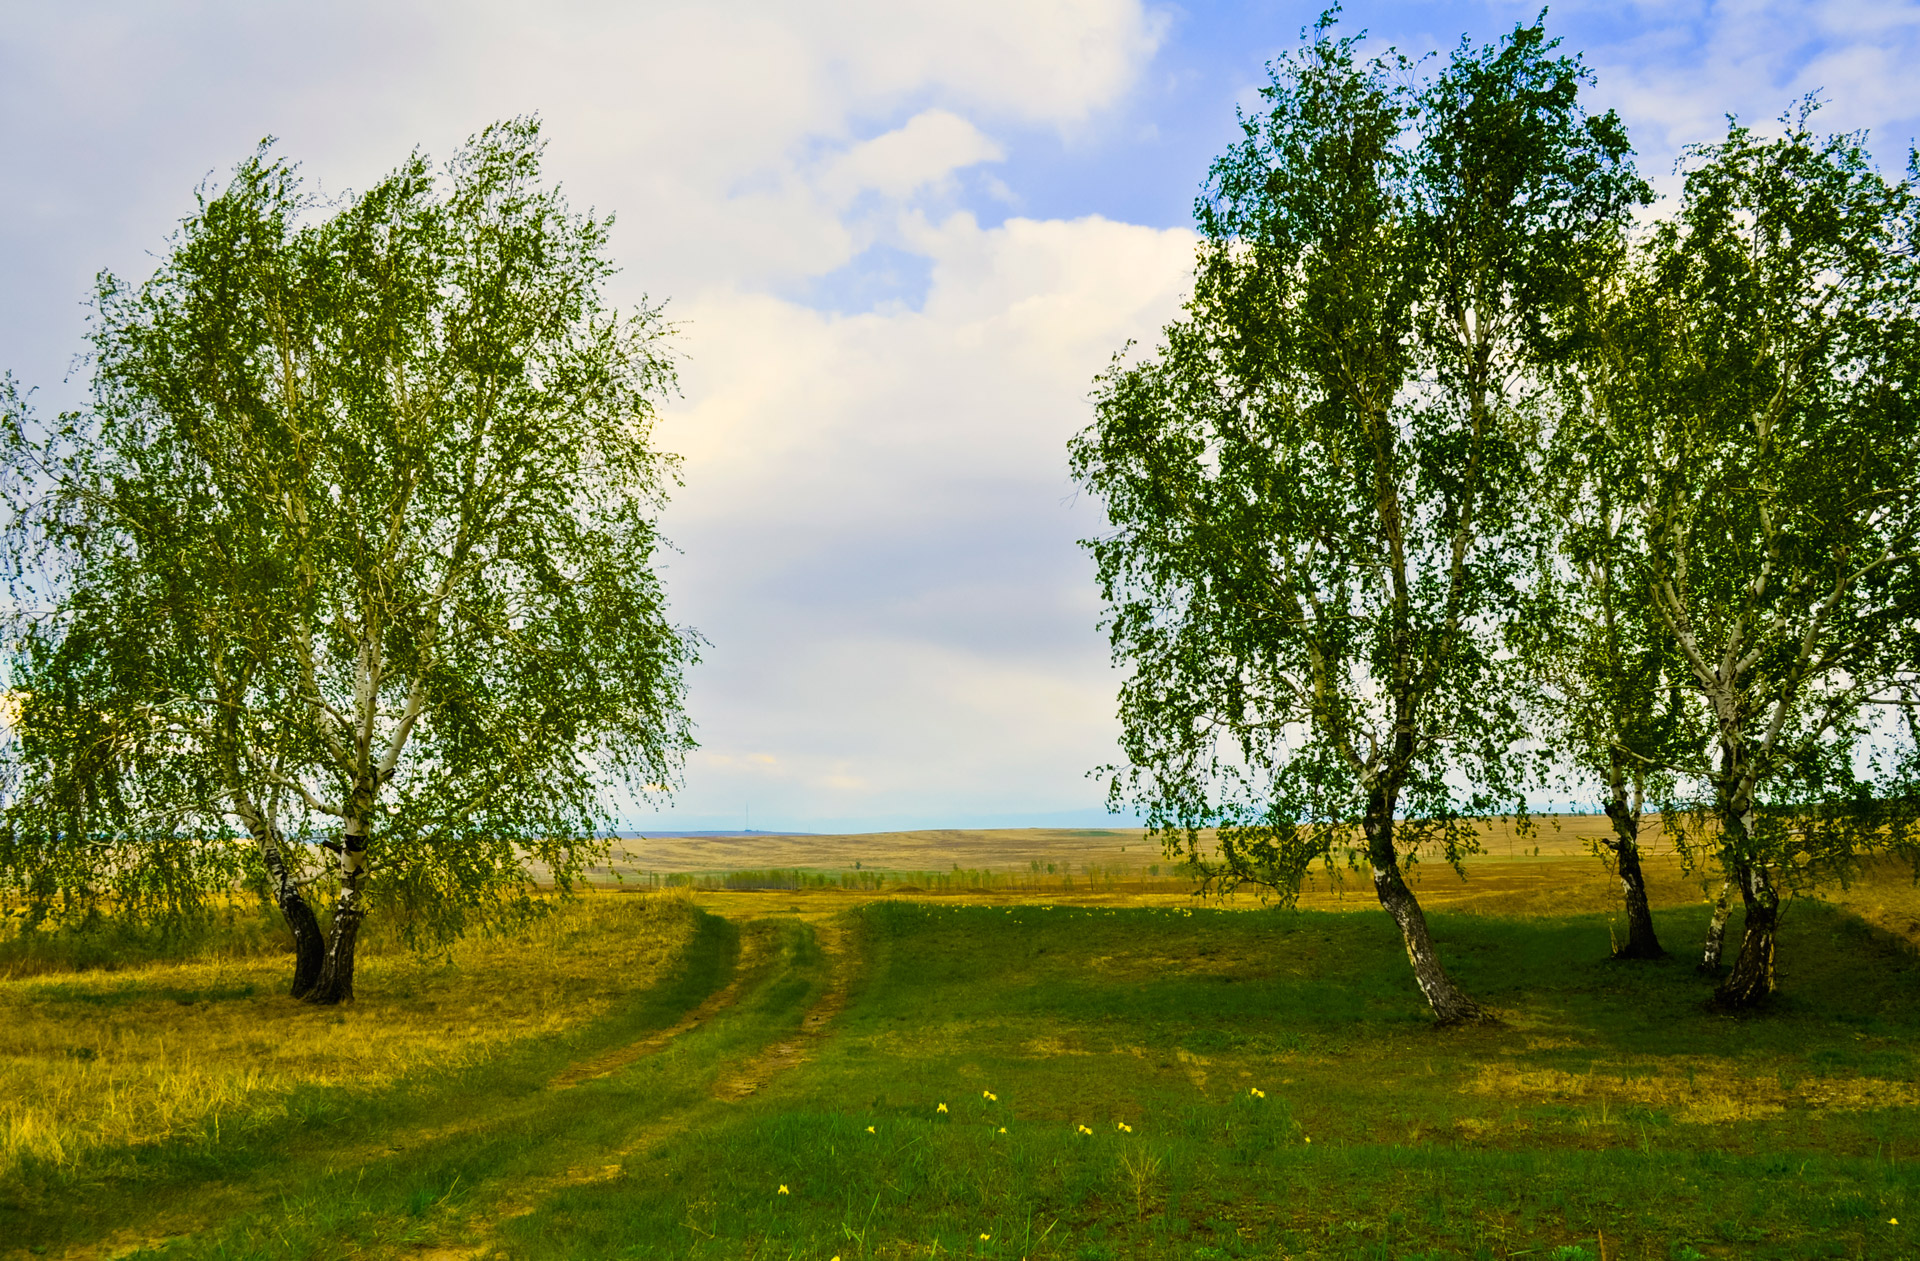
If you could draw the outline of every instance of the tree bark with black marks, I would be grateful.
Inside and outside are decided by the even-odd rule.
[[[320,982],[325,945],[322,932],[310,904],[296,885],[286,877],[284,863],[276,860],[269,866],[274,875],[276,902],[288,927],[294,949],[294,965],[288,991],[291,997],[303,998],[309,995]]]
[[[1646,960],[1666,958],[1667,953],[1658,940],[1652,918],[1644,873],[1640,860],[1639,831],[1642,812],[1637,792],[1630,797],[1624,778],[1616,778],[1607,810],[1613,834],[1607,843],[1613,854],[1617,874],[1622,886],[1628,922],[1627,943],[1615,951],[1615,958]]]
[[[1740,946],[1730,970],[1715,990],[1714,999],[1717,1004],[1733,1009],[1743,1009],[1758,1006],[1772,996],[1776,989],[1774,966],[1775,942],[1780,910],[1779,896],[1761,866],[1752,865],[1739,872],[1744,915]]]
[[[1393,838],[1394,821],[1390,805],[1383,799],[1370,803],[1366,823],[1367,848],[1376,893],[1383,908],[1392,917],[1401,934],[1414,977],[1438,1024],[1484,1023],[1492,1019],[1491,1014],[1466,994],[1444,970],[1432,939],[1423,910],[1401,871]]]
[[[1723,882],[1720,892],[1711,904],[1712,908],[1703,947],[1701,960],[1696,970],[1704,975],[1718,976],[1721,970],[1726,927],[1731,913],[1729,894],[1732,884],[1731,879]]]
[[[338,889],[319,974],[306,999],[321,1006],[352,1002],[358,932],[366,912],[364,901],[368,870],[367,815],[374,797],[367,785],[357,785],[346,804],[340,842],[337,847]]]
[[[1732,1009],[1752,1008],[1765,1002],[1775,991],[1775,939],[1781,902],[1765,865],[1766,846],[1756,834],[1758,821],[1753,800],[1755,777],[1731,748],[1725,754],[1724,794],[1718,820],[1721,837],[1720,853],[1728,875],[1727,886],[1739,888],[1744,914],[1740,944],[1731,967],[1714,992],[1714,1003]]]
[[[320,979],[324,950],[324,938],[317,919],[288,862],[286,837],[244,790],[236,795],[235,811],[255,843],[267,874],[270,892],[288,928],[293,947],[294,964],[288,992],[297,999],[308,996]]]

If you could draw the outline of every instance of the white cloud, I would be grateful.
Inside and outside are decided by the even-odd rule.
[[[934,109],[920,113],[902,127],[848,149],[829,164],[819,180],[820,188],[840,202],[850,201],[860,192],[872,190],[888,198],[903,199],[923,188],[944,181],[959,169],[1000,159],[1004,150],[971,123],[947,110]]]
[[[1737,0],[1730,2],[1635,6],[1639,18],[1626,37],[1588,48],[1588,58],[1599,73],[1599,99],[1621,110],[1652,173],[1663,176],[1684,145],[1721,138],[1729,112],[1751,125],[1767,126],[1804,94],[1815,93],[1828,103],[1816,124],[1829,131],[1871,130],[1884,162],[1897,167],[1918,115],[1910,68],[1920,63],[1920,3],[1856,3],[1851,0]],[[1556,10],[1578,16],[1588,5]]]
[[[1051,4],[750,3],[563,6],[541,27],[548,33],[529,47],[511,23],[475,24],[457,55],[476,64],[517,66],[504,88],[464,79],[467,116],[491,118],[506,100],[551,120],[555,158],[580,193],[640,228],[622,241],[634,274],[675,295],[717,285],[765,286],[822,274],[850,260],[869,240],[842,220],[846,200],[862,190],[902,199],[962,168],[1001,156],[991,131],[1004,125],[1074,129],[1125,93],[1158,44],[1160,28],[1135,0],[1058,0]],[[909,108],[912,119],[890,127]]]
[[[0,208],[0,286],[11,294],[47,287],[68,318],[49,328],[45,310],[21,322],[13,366],[56,378],[82,329],[75,303],[100,265],[138,274],[208,172],[224,172],[268,133],[329,188],[364,187],[418,145],[439,156],[497,117],[539,112],[549,124],[551,170],[579,202],[620,212],[618,244],[634,288],[682,296],[710,287],[779,285],[833,270],[857,254],[869,238],[841,220],[842,200],[816,177],[859,167],[885,192],[994,156],[998,127],[1081,128],[1125,94],[1159,43],[1165,25],[1135,0],[826,3],[578,0],[532,7],[503,1],[464,6],[457,21],[429,0],[344,0],[321,7],[214,3],[15,7],[0,38],[0,130],[14,186],[31,191]],[[898,140],[934,144],[945,170],[914,167],[913,154],[861,147],[913,117]]]
[[[427,0],[345,0],[305,6],[162,0],[153,4],[15,5],[0,36],[0,130],[12,195],[0,205],[0,365],[53,390],[84,332],[79,301],[101,265],[139,276],[204,174],[224,171],[267,132],[330,189],[367,185],[417,144],[439,157],[493,118],[538,111],[552,140],[548,168],[580,205],[617,210],[621,296],[670,296],[684,333],[686,395],[662,426],[689,479],[666,524],[684,550],[666,574],[677,612],[714,640],[691,694],[706,749],[693,760],[679,812],[732,824],[745,796],[764,825],[1067,809],[1098,798],[1081,772],[1112,755],[1114,677],[1105,662],[1089,565],[1072,540],[1098,528],[1097,505],[1072,499],[1063,444],[1087,420],[1090,379],[1129,336],[1149,343],[1186,291],[1192,237],[1101,219],[1017,218],[986,228],[956,205],[1025,207],[1047,195],[1018,174],[1016,137],[1039,129],[1076,142],[1113,125],[1170,28],[1143,0],[810,0],[569,0],[536,7],[491,0],[450,10]],[[1914,130],[1920,5],[1892,0],[1630,0],[1569,0],[1554,10],[1554,30],[1590,27],[1600,100],[1626,114],[1650,173],[1663,172],[1680,145],[1718,136],[1726,110],[1759,123],[1816,87],[1833,99],[1822,126],[1874,128],[1884,158]],[[788,299],[878,242],[927,262],[925,298],[837,316]],[[1183,72],[1251,85],[1262,53],[1291,43],[1293,26],[1252,5],[1182,19],[1234,31]],[[1458,36],[1451,10],[1391,5],[1366,16],[1377,41],[1448,49]],[[1533,18],[1538,0],[1489,0],[1501,23]],[[1124,121],[1137,153],[1160,119]]]
[[[933,257],[933,283],[922,310],[835,317],[762,295],[710,294],[688,311],[701,335],[686,377],[687,401],[668,416],[662,440],[688,454],[687,481],[666,522],[689,558],[670,575],[682,611],[715,640],[710,663],[694,675],[694,706],[708,751],[678,808],[690,816],[732,816],[751,797],[756,817],[863,819],[937,816],[940,810],[1059,809],[1098,798],[1083,772],[1112,756],[1114,685],[1095,626],[1098,610],[1089,567],[1073,540],[1099,527],[1092,504],[1071,502],[1064,443],[1087,422],[1090,380],[1128,336],[1150,333],[1176,312],[1190,276],[1192,234],[1102,221],[1011,221],[989,230],[960,214],[903,234]],[[744,766],[747,750],[783,749],[781,776]]]
[[[417,145],[439,158],[491,119],[537,111],[547,123],[549,176],[563,181],[576,205],[616,210],[621,297],[670,296],[684,331],[686,401],[670,410],[664,444],[685,453],[688,485],[666,523],[685,550],[666,575],[677,613],[713,638],[691,704],[707,747],[692,761],[681,811],[733,816],[740,796],[758,793],[755,820],[1073,808],[1097,797],[1080,772],[1107,755],[1113,699],[1075,533],[1089,527],[1065,512],[1064,438],[1084,422],[1087,381],[1123,337],[1169,312],[1186,273],[1188,238],[1101,221],[1013,222],[988,231],[950,209],[955,174],[999,159],[1015,129],[1080,136],[1131,89],[1166,29],[1138,0],[980,0],[967,4],[858,0],[466,5],[457,21],[428,0],[353,0],[307,8],[216,1],[87,9],[28,7],[0,35],[0,139],[28,196],[0,205],[0,331],[12,366],[45,383],[80,343],[78,299],[101,264],[138,277],[204,174],[224,172],[268,132],[328,190],[364,187]],[[842,266],[878,238],[930,257],[934,274],[924,307],[833,316],[775,296]]]

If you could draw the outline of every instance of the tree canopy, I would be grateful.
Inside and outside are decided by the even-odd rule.
[[[1861,852],[1913,845],[1920,624],[1920,202],[1913,183],[1879,176],[1860,136],[1815,136],[1806,103],[1769,139],[1733,121],[1724,140],[1688,150],[1679,205],[1636,226],[1635,207],[1651,203],[1618,117],[1582,111],[1587,72],[1533,24],[1486,48],[1464,42],[1430,75],[1392,52],[1365,60],[1329,14],[1272,68],[1261,111],[1242,118],[1243,139],[1215,162],[1195,215],[1201,230],[1191,300],[1150,357],[1124,352],[1095,384],[1095,420],[1070,446],[1074,475],[1103,501],[1111,531],[1089,541],[1107,605],[1126,764],[1112,769],[1111,798],[1196,859],[1211,834],[1215,886],[1255,883],[1290,901],[1313,863],[1364,860],[1439,1020],[1481,1015],[1441,969],[1401,863],[1435,851],[1456,866],[1478,846],[1472,818],[1523,806],[1555,764],[1604,798],[1630,925],[1625,957],[1661,956],[1639,866],[1640,817],[1658,805],[1691,864],[1720,869],[1745,907],[1741,951],[1717,998],[1748,1006],[1772,992],[1772,940],[1782,892],[1848,876]],[[1716,967],[1725,896],[1705,954]]]
[[[189,912],[241,875],[263,883],[282,905],[300,947],[294,987],[324,1002],[351,997],[354,931],[368,904],[388,907],[432,941],[519,906],[536,873],[563,886],[605,850],[613,787],[655,792],[673,783],[691,739],[681,677],[698,641],[666,621],[655,523],[676,465],[649,443],[655,403],[674,382],[658,307],[623,313],[605,305],[610,219],[572,212],[558,189],[541,184],[538,124],[521,119],[482,131],[437,175],[419,153],[364,193],[327,206],[303,193],[296,171],[263,146],[182,225],[152,278],[136,287],[103,275],[95,300],[92,407],[40,425],[14,392],[7,409],[11,552],[20,621],[13,658],[21,776],[7,814],[0,875],[47,912],[113,899],[121,911]],[[324,955],[302,890],[326,872],[337,886]]]
[[[1590,507],[1606,505],[1606,529],[1568,535],[1584,562],[1620,576],[1619,598],[1637,603],[1665,653],[1600,688],[1618,699],[1638,687],[1640,713],[1663,679],[1685,690],[1693,709],[1690,739],[1623,738],[1622,747],[1679,782],[1681,840],[1723,868],[1746,909],[1741,950],[1719,996],[1728,1005],[1749,1006],[1773,991],[1773,935],[1781,893],[1847,873],[1860,850],[1908,845],[1911,805],[1872,757],[1898,751],[1898,727],[1880,720],[1915,705],[1913,627],[1920,622],[1920,266],[1914,184],[1879,176],[1860,136],[1817,136],[1809,103],[1783,119],[1783,135],[1765,138],[1735,121],[1722,141],[1691,150],[1678,211],[1652,225],[1618,272],[1600,278],[1592,342],[1570,364],[1580,389],[1559,436]]]
[[[1518,804],[1525,775],[1513,752],[1522,733],[1519,691],[1500,633],[1519,603],[1538,366],[1555,351],[1590,260],[1606,255],[1644,192],[1616,117],[1587,115],[1578,100],[1588,72],[1532,25],[1489,48],[1462,44],[1430,79],[1393,54],[1366,61],[1325,16],[1300,50],[1275,61],[1262,112],[1242,119],[1244,139],[1215,163],[1196,214],[1202,233],[1192,299],[1153,357],[1118,361],[1096,386],[1094,423],[1072,445],[1074,474],[1103,501],[1113,532],[1093,540],[1115,660],[1131,671],[1119,701],[1127,765],[1112,778],[1114,801],[1137,803],[1153,828],[1196,847],[1201,829],[1218,828],[1220,884],[1257,882],[1290,899],[1308,867],[1354,845],[1404,935],[1421,987],[1441,1021],[1475,1019],[1481,1010],[1444,975],[1401,867],[1403,856],[1429,846],[1454,863],[1478,845],[1470,817]]]

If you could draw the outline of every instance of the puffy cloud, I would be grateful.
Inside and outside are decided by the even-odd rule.
[[[1884,162],[1898,167],[1920,112],[1910,84],[1910,67],[1920,61],[1920,4],[1885,0],[1694,0],[1677,4],[1635,4],[1632,22],[1621,23],[1613,5],[1580,3],[1555,9],[1556,28],[1574,31],[1570,44],[1585,48],[1600,77],[1600,97],[1621,110],[1654,174],[1662,175],[1685,145],[1719,138],[1729,112],[1750,125],[1767,125],[1800,97],[1813,93],[1829,103],[1818,122],[1829,130],[1870,129]],[[1609,24],[1583,41],[1583,26],[1598,14]]]
[[[687,400],[667,417],[662,441],[686,454],[688,483],[667,515],[667,530],[687,552],[669,576],[680,607],[715,643],[692,688],[706,750],[694,763],[675,817],[738,822],[740,801],[753,800],[755,819],[929,822],[987,811],[1057,810],[1098,799],[1083,773],[1111,757],[1115,682],[1100,646],[1090,567],[1073,542],[1100,526],[1092,505],[1074,500],[1065,470],[1065,440],[1087,422],[1090,380],[1128,336],[1154,329],[1175,313],[1189,278],[1193,236],[1101,220],[1011,221],[987,230],[959,213],[937,224],[915,223],[903,234],[932,256],[932,284],[922,307],[837,316],[764,295],[712,294],[687,308],[697,345],[684,376]],[[779,768],[748,763],[755,750],[780,751]]]
[[[841,217],[848,180],[897,197],[997,152],[994,128],[1079,129],[1130,90],[1165,31],[1138,0],[985,1],[973,4],[682,0],[635,5],[607,0],[462,6],[457,20],[428,0],[347,0],[319,7],[213,3],[30,7],[11,14],[0,44],[0,130],[17,194],[0,207],[0,288],[49,297],[66,319],[12,305],[0,318],[13,366],[44,382],[58,378],[82,330],[78,300],[101,265],[137,275],[206,174],[223,172],[269,133],[331,190],[365,186],[417,145],[441,156],[492,119],[537,111],[549,122],[550,166],[580,204],[617,209],[630,289],[683,296],[709,287],[781,285],[845,265],[872,235]]]
[[[0,48],[0,130],[32,194],[0,207],[0,279],[16,300],[0,315],[13,366],[45,382],[79,343],[78,299],[101,263],[137,277],[202,176],[223,171],[269,132],[329,191],[367,185],[416,145],[441,156],[490,119],[538,111],[547,122],[550,172],[579,204],[617,210],[622,295],[670,295],[683,336],[685,400],[668,409],[662,441],[685,455],[687,484],[666,524],[682,547],[667,576],[678,614],[714,641],[691,697],[707,748],[693,760],[678,814],[732,823],[749,794],[758,820],[936,821],[989,810],[1056,810],[1098,800],[1081,773],[1110,754],[1112,695],[1085,566],[1072,544],[1090,514],[1068,512],[1063,440],[1084,422],[1087,381],[1125,336],[1171,312],[1187,268],[1188,237],[1096,219],[981,226],[956,209],[960,176],[1003,157],[1009,133],[1076,137],[1133,88],[1166,28],[1136,0],[989,0],[968,4],[714,2],[465,6],[458,22],[423,0],[266,8],[234,1],[18,14]],[[800,301],[811,278],[863,267],[876,241],[925,277],[925,294],[839,315]]]
[[[918,114],[901,127],[848,149],[830,162],[818,182],[823,191],[843,202],[869,189],[889,198],[903,199],[927,186],[944,180],[957,170],[1003,157],[1003,149],[968,121],[948,111],[937,109]]]
[[[1185,293],[1191,235],[1083,213],[1126,203],[1178,218],[1181,202],[1142,197],[1141,187],[1197,183],[1211,149],[1232,141],[1231,103],[1257,104],[1258,61],[1291,43],[1296,26],[1256,7],[1169,19],[1142,0],[980,0],[970,3],[566,0],[534,9],[500,0],[464,5],[457,20],[426,0],[345,0],[322,6],[184,3],[17,6],[0,38],[0,131],[12,194],[0,207],[0,363],[65,401],[57,383],[82,338],[81,300],[101,265],[138,276],[207,173],[220,173],[269,132],[328,190],[365,186],[416,145],[441,156],[493,118],[538,111],[549,125],[549,169],[579,205],[618,211],[619,296],[669,296],[682,332],[684,399],[667,410],[662,441],[685,455],[687,484],[665,523],[683,549],[666,574],[679,613],[714,641],[691,694],[704,742],[675,813],[689,822],[735,825],[746,798],[763,824],[947,823],[1014,811],[1053,812],[1098,800],[1081,773],[1112,755],[1114,677],[1095,628],[1098,600],[1075,538],[1099,529],[1097,506],[1073,497],[1063,443],[1087,421],[1089,380],[1130,336],[1149,343]],[[1915,124],[1905,67],[1920,62],[1920,6],[1890,0],[1568,2],[1551,22],[1600,72],[1599,99],[1625,114],[1651,172],[1662,172],[1683,143],[1716,137],[1726,110],[1760,122],[1814,88],[1833,98],[1824,126],[1873,127],[1889,165]],[[1532,0],[1465,0],[1369,12],[1375,39],[1422,52],[1535,15]],[[1039,171],[1035,151],[1074,159]]]

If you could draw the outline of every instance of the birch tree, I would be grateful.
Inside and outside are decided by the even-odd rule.
[[[148,473],[147,489],[205,488],[204,535],[248,537],[177,581],[180,622],[219,633],[179,637],[166,687],[127,686],[137,720],[116,724],[89,756],[133,775],[105,807],[127,817],[121,856],[75,870],[137,869],[155,817],[211,818],[297,839],[255,850],[293,854],[287,883],[331,883],[329,929],[306,997],[325,1004],[351,999],[357,929],[371,906],[386,906],[412,933],[443,941],[482,918],[521,909],[536,874],[566,885],[605,850],[611,786],[652,792],[671,784],[692,738],[680,698],[695,638],[665,621],[655,521],[675,466],[649,444],[655,402],[673,382],[657,308],[621,313],[604,304],[609,219],[575,213],[541,178],[538,125],[520,120],[483,131],[439,175],[417,154],[370,190],[304,222],[294,173],[259,155],[184,225],[157,274],[138,288],[105,278],[96,305],[94,409],[71,422],[78,459],[41,447],[71,518],[114,538],[142,582],[172,552],[208,553],[168,538],[169,553],[151,547],[152,513],[122,498],[129,449],[156,432],[178,451],[179,468]],[[84,570],[72,571],[40,633],[41,657],[86,660],[95,629],[126,630],[121,606],[97,606]],[[26,730],[54,733],[93,702],[84,688],[36,720],[43,689],[29,668]],[[57,757],[28,762],[50,802],[75,784]],[[24,854],[53,835],[31,810],[15,810]],[[181,767],[211,767],[188,786]]]
[[[272,402],[270,345],[288,352],[313,340],[317,280],[292,244],[295,222],[308,205],[289,166],[256,155],[184,226],[159,274],[140,296],[104,275],[95,298],[93,407],[42,423],[11,384],[0,404],[12,622],[11,663],[21,737],[10,751],[14,780],[0,841],[0,881],[26,895],[33,916],[89,917],[106,905],[126,919],[192,916],[239,879],[261,884],[283,914],[295,952],[292,992],[306,994],[319,978],[323,936],[304,886],[313,875],[310,848],[288,834],[287,792],[272,777],[304,758],[302,711],[284,649],[291,591],[276,519],[242,454],[282,440],[289,416]],[[168,307],[165,317],[141,320],[129,310],[145,299]],[[253,850],[242,856],[231,843],[236,825]]]
[[[1723,141],[1691,150],[1679,212],[1650,231],[1592,357],[1591,374],[1607,385],[1594,421],[1624,456],[1610,465],[1633,532],[1623,558],[1667,635],[1710,734],[1679,769],[1705,789],[1681,837],[1717,862],[1745,909],[1739,953],[1715,996],[1731,1008],[1757,1005],[1775,990],[1775,938],[1783,894],[1846,873],[1861,850],[1906,844],[1911,824],[1899,800],[1872,791],[1875,715],[1913,707],[1913,628],[1920,616],[1920,290],[1914,183],[1879,176],[1860,136],[1815,136],[1810,105],[1789,116],[1776,139],[1732,123]],[[1703,963],[1717,968],[1722,916],[1716,916]]]
[[[1608,420],[1611,400],[1621,391],[1620,366],[1596,351],[1606,337],[1597,331],[1624,281],[1625,236],[1589,277],[1590,296],[1574,320],[1577,350],[1559,368],[1554,422],[1542,444],[1537,496],[1539,553],[1522,614],[1509,627],[1510,638],[1534,679],[1538,736],[1578,784],[1598,788],[1610,828],[1597,844],[1619,881],[1627,923],[1626,941],[1615,946],[1616,959],[1665,958],[1653,921],[1642,859],[1642,822],[1654,807],[1670,812],[1682,784],[1679,769],[1704,737],[1674,643],[1650,602],[1638,553],[1631,487],[1640,472],[1639,455]]]
[[[1401,933],[1420,989],[1441,1023],[1480,1020],[1485,1011],[1446,974],[1403,864],[1424,851],[1457,864],[1478,846],[1473,817],[1516,806],[1525,784],[1517,677],[1499,635],[1519,599],[1533,393],[1588,254],[1615,235],[1642,190],[1618,119],[1581,110],[1586,71],[1531,25],[1490,48],[1461,47],[1425,82],[1398,56],[1364,60],[1325,15],[1298,51],[1275,61],[1260,113],[1242,118],[1244,139],[1216,161],[1196,213],[1201,231],[1193,296],[1152,357],[1118,360],[1095,388],[1095,421],[1072,445],[1075,475],[1103,501],[1112,532],[1093,541],[1115,661],[1130,671],[1119,701],[1126,763],[1110,781],[1114,803],[1134,802],[1171,845],[1197,852],[1202,828],[1218,828],[1217,884],[1256,883],[1290,900],[1309,867],[1352,847]]]
[[[1678,697],[1670,643],[1618,548],[1624,528],[1618,509],[1604,493],[1568,505],[1550,562],[1530,590],[1529,611],[1515,622],[1515,640],[1539,677],[1541,738],[1586,784],[1598,786],[1610,830],[1596,843],[1620,885],[1627,925],[1625,942],[1616,944],[1615,959],[1655,959],[1667,957],[1653,922],[1642,856],[1642,824],[1652,811],[1671,806],[1680,783],[1675,766],[1686,761],[1685,741],[1698,727],[1692,707]]]

